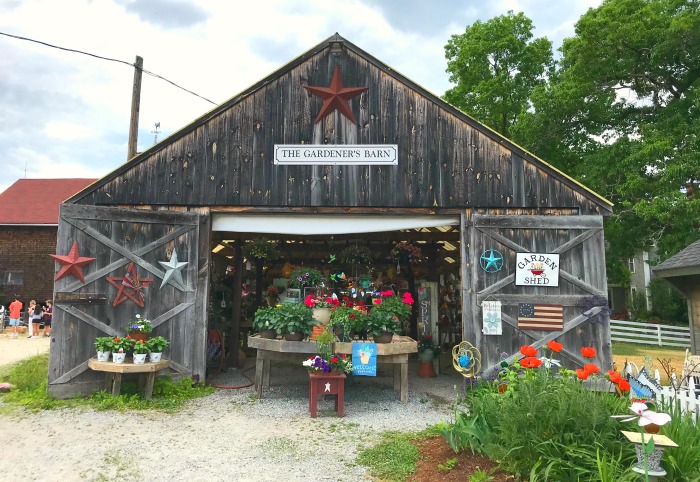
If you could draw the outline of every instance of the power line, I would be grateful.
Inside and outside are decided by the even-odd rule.
[[[85,55],[100,59],[124,64],[134,68],[138,68],[135,64],[122,60],[105,57],[87,52],[58,46],[41,41],[15,35],[2,32],[0,32],[0,35],[2,35],[13,38],[32,42],[61,50]],[[177,84],[159,75],[142,68],[141,69],[142,72],[167,82],[180,89],[204,100],[214,105],[218,105],[218,104],[200,95]]]

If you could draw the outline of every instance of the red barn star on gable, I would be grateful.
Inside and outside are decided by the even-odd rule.
[[[367,87],[358,87],[346,88],[343,86],[340,68],[336,65],[331,82],[329,87],[305,86],[303,87],[313,94],[325,100],[314,123],[318,123],[324,118],[331,113],[336,110],[354,123],[355,121],[353,114],[348,101],[368,89]]]
[[[119,290],[112,305],[116,306],[127,299],[130,299],[140,307],[144,307],[145,301],[143,290],[153,281],[153,278],[138,278],[133,261],[127,269],[127,274],[122,277],[106,277],[107,281]]]
[[[63,256],[59,255],[49,255],[62,265],[62,266],[55,278],[56,281],[69,274],[74,276],[84,283],[84,278],[82,270],[83,266],[94,261],[97,258],[85,257],[81,257],[79,254],[77,241],[75,241],[68,255]]]

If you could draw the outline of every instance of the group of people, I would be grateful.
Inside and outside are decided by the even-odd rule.
[[[51,335],[52,313],[52,301],[47,299],[45,305],[37,304],[35,300],[30,300],[27,313],[28,338],[36,338],[40,337],[40,332],[41,324],[44,324],[44,336],[48,337]],[[14,300],[8,307],[9,315],[9,326],[12,327],[12,338],[18,338],[19,334],[19,328],[21,324],[21,313],[23,308],[23,304],[16,295]]]

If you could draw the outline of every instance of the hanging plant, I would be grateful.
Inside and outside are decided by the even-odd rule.
[[[368,265],[371,261],[371,253],[368,247],[355,244],[348,246],[341,251],[339,255],[340,262],[356,265]]]
[[[324,279],[320,271],[316,269],[302,267],[291,271],[288,281],[288,286],[299,289],[306,287],[318,286]]]
[[[261,237],[247,241],[242,249],[243,254],[247,259],[258,260],[266,260],[270,261],[278,259],[279,255],[276,241],[274,241]]]
[[[425,259],[420,248],[408,242],[403,241],[395,244],[387,258],[395,263],[419,263],[425,260]]]

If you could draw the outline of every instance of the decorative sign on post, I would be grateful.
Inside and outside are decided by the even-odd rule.
[[[486,335],[502,335],[501,303],[500,301],[482,301],[483,319],[483,325],[482,332]]]
[[[362,376],[376,376],[376,352],[377,354],[376,344],[372,343],[352,343],[352,374]]]
[[[274,164],[279,165],[398,165],[398,145],[274,145]]]
[[[421,333],[432,333],[431,310],[431,289],[428,287],[420,287],[417,289],[418,293],[418,303],[419,307],[418,322],[418,331]]]
[[[101,304],[106,303],[107,299],[106,293],[92,293],[70,292],[56,292],[54,299],[55,304],[69,304],[73,305],[78,304]]]
[[[533,286],[558,287],[559,277],[559,254],[521,253],[516,253],[516,263],[515,284],[518,286]]]

